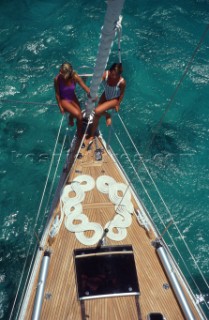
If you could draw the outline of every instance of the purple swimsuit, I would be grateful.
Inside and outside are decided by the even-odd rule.
[[[76,84],[74,81],[71,85],[67,86],[62,78],[60,77],[58,81],[60,96],[61,100],[66,100],[71,101],[75,100],[75,90]]]

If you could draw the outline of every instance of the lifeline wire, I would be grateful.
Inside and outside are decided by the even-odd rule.
[[[161,199],[168,213],[172,219],[176,228],[188,251],[204,281],[207,287],[208,287],[208,283],[198,265],[194,257],[189,248],[176,224],[174,219],[166,204],[161,195],[155,183],[142,159],[137,149],[136,149],[139,156],[147,172],[155,187],[157,192]],[[128,160],[136,174],[143,188],[151,203],[161,222],[165,229],[165,227],[166,227],[156,207],[143,183],[138,174],[138,170],[136,169],[135,168],[130,159],[124,147],[116,133],[113,131],[116,137]],[[169,231],[167,231],[171,240],[185,267],[188,273],[196,286],[196,287],[201,295],[202,294],[200,289],[199,289],[198,285],[192,275],[187,266],[187,264],[184,260]],[[132,143],[133,143],[133,140],[132,140],[130,135],[126,127],[126,131]],[[206,302],[207,301],[204,301],[206,305],[207,308],[209,308]]]
[[[147,145],[144,154],[144,157],[150,148],[157,133],[157,132],[161,126],[164,118],[165,118],[165,116],[169,110],[177,94],[179,89],[185,78],[188,72],[197,53],[202,45],[205,38],[209,30],[209,25],[207,25],[201,37],[199,42],[196,47],[185,69],[183,74],[180,79],[174,91],[174,92],[170,98],[165,111],[162,116],[155,129],[150,143],[148,144]],[[175,226],[179,233],[185,245],[200,273],[207,287],[209,287],[209,286],[204,276],[198,266],[196,261],[189,248],[182,236],[180,231],[176,225],[174,221]],[[164,204],[167,211],[170,215],[173,218],[170,212],[161,195],[160,194],[158,189],[156,189],[162,200]],[[137,169],[135,170],[138,172],[140,164],[139,164]],[[140,159],[144,165],[142,158],[140,155]],[[154,183],[155,188],[156,188],[156,184]],[[152,181],[154,182],[153,178]]]
[[[159,122],[158,125],[157,125],[150,143],[147,146],[145,150],[144,155],[146,154],[150,147],[154,139],[157,132],[161,126],[163,120],[165,116],[170,108],[179,89],[179,88],[188,72],[195,57],[202,44],[207,33],[209,29],[209,25],[208,25],[205,30],[197,46],[194,51],[192,56],[188,63],[182,76],[173,94],[170,99],[166,109]],[[204,281],[208,288],[208,284],[194,257],[191,252],[187,244],[183,238],[180,231],[177,226],[168,208],[157,187],[153,179],[149,173],[149,175],[166,209],[170,216],[173,220],[176,228],[180,235],[188,251],[194,262]],[[168,233],[177,251],[188,271],[199,292],[201,293],[201,292],[196,282],[188,269],[184,260],[174,242],[169,232]],[[137,149],[136,149],[138,154],[140,158],[140,159],[145,167],[147,172],[149,172],[148,171]],[[160,216],[158,211],[156,211],[162,223],[165,226]],[[139,169],[140,164],[136,170],[134,169],[137,174]],[[131,138],[132,143],[134,146],[136,148],[134,143],[132,139]],[[130,184],[130,181],[128,186],[127,187],[127,191]],[[147,193],[147,189],[144,189],[146,193]],[[130,134],[128,134],[128,135],[130,139]],[[206,305],[208,309],[207,302],[206,304]],[[155,210],[156,210],[156,207],[154,206]],[[113,126],[111,129],[113,130]],[[153,204],[152,200],[151,203]],[[127,129],[126,132],[128,132]]]
[[[65,180],[63,184],[63,186],[60,192],[60,198],[61,200],[61,195],[63,191],[65,184],[66,184],[70,174],[73,168],[76,161],[82,145],[84,142],[85,136],[87,132],[88,128],[90,124],[91,119],[90,116],[89,116],[87,125],[85,129],[85,131],[81,140],[80,144],[78,148],[78,150],[75,156],[73,165],[72,165],[71,169],[68,173],[68,175],[67,175]]]
[[[62,145],[61,150],[59,154],[59,156],[55,170],[53,178],[51,185],[50,192],[49,190],[49,195],[47,200],[47,204],[46,204],[44,212],[46,212],[47,208],[48,207],[52,192],[53,188],[57,173],[61,158],[61,154],[62,155],[65,143],[66,142],[67,134],[65,134]],[[44,214],[43,217],[41,224],[42,224],[44,219]]]
[[[64,117],[63,115],[62,117],[59,128],[57,137],[52,155],[52,156],[49,169],[45,184],[40,203],[36,217],[35,223],[34,224],[34,228],[32,234],[25,261],[21,275],[18,287],[13,304],[9,319],[10,320],[13,314],[14,309],[20,288],[21,283],[22,281],[26,266],[30,250],[32,243],[32,239],[34,235],[34,234],[38,219],[40,215],[42,205],[46,188],[48,183],[49,177],[54,159],[55,153],[56,147],[57,149],[58,140],[60,133]],[[25,284],[23,291],[24,292],[28,277],[32,266],[32,262],[33,258],[32,259],[29,268],[28,274],[26,279]],[[21,304],[20,302],[19,306],[17,314],[18,314],[20,309]],[[23,296],[23,295],[22,293],[21,300],[22,302]]]

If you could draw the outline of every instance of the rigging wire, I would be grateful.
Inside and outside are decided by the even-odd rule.
[[[34,225],[33,232],[31,233],[31,237],[25,260],[20,278],[17,290],[15,297],[10,314],[9,320],[11,320],[12,314],[13,316],[14,308],[16,303],[20,288],[22,282],[26,267],[30,251],[32,245],[32,241],[37,224],[40,214],[46,189],[48,182],[53,163],[54,161],[55,153],[58,143],[59,136],[61,131],[61,128],[63,123],[64,115],[63,115],[61,119],[56,141],[55,142],[54,150],[53,151],[51,160],[47,176],[42,195],[41,199],[37,213]],[[21,305],[23,298],[23,294],[25,290],[26,284],[28,280],[29,274],[32,266],[32,262],[34,258],[34,254],[33,256],[28,270],[28,274],[26,278],[25,284],[23,289],[19,306],[17,314],[19,313]]]
[[[165,111],[159,121],[154,131],[154,133],[150,142],[145,148],[144,157],[152,144],[155,137],[162,124],[162,123],[174,100],[182,83],[188,72],[191,67],[193,61],[203,42],[207,34],[209,29],[209,24],[206,28],[187,65],[182,76],[179,81],[174,91],[174,92],[170,98]],[[124,123],[118,113],[119,118],[121,121],[126,132],[134,147],[137,152],[138,156],[150,178],[156,190],[168,213],[173,220],[176,228],[186,248],[195,264],[195,265],[202,277],[208,289],[209,286],[205,277],[199,267],[188,245],[184,239],[170,211],[161,195],[159,190],[147,168],[143,160],[143,158],[139,153]],[[201,292],[195,280],[189,270],[187,266],[172,237],[168,231],[169,236],[175,248],[182,260],[186,268],[186,269],[197,288],[200,294]],[[138,173],[140,165],[140,161],[136,171],[121,143],[120,144],[126,155],[132,167],[139,178]],[[148,197],[152,204],[162,224],[165,226],[159,213],[157,209],[151,200],[150,195]],[[143,186],[145,193],[148,195],[147,189]],[[204,300],[204,301],[208,309],[207,302]],[[140,178],[139,182],[143,184]],[[119,139],[116,134],[117,141]],[[128,190],[129,185],[126,189]]]
[[[30,242],[25,261],[19,282],[18,287],[10,314],[10,316],[9,320],[11,320],[17,300],[18,295],[25,271],[27,262],[31,247],[33,235],[35,234],[35,230],[40,214],[43,202],[45,196],[46,188],[48,184],[49,178],[54,160],[55,154],[57,147],[60,134],[63,123],[64,118],[66,114],[67,113],[63,114],[55,143],[54,149],[52,155],[51,161],[49,167],[47,176],[44,188],[41,199],[36,217],[35,223]],[[65,134],[62,145],[58,160],[51,185],[51,186],[48,197],[44,212],[46,212],[46,210],[47,206],[48,206],[57,172],[64,146],[66,140],[67,134]],[[35,246],[33,253],[28,270],[28,271],[24,287],[23,288],[20,300],[19,307],[17,311],[17,315],[19,314],[21,305],[23,300],[26,287],[32,266],[33,262],[36,252],[37,251]],[[0,100],[1,101],[3,102],[22,103],[34,105],[34,104],[51,106],[57,106],[57,104],[40,103],[32,102],[26,102],[19,100],[7,100],[3,99],[5,100]],[[89,116],[89,118],[88,123],[85,130],[82,141],[80,143],[77,154],[76,153],[75,160],[77,159],[77,158],[82,145],[91,120]],[[64,184],[65,184],[68,178],[67,176]],[[44,217],[43,215],[42,222],[40,223],[43,223]]]
[[[158,211],[148,192],[144,185],[144,184],[141,179],[138,172],[131,161],[130,158],[118,136],[113,128],[112,129],[113,131],[117,140],[121,147],[128,160],[134,171],[137,177],[145,192],[153,206],[156,212],[158,213]],[[165,226],[164,221],[159,217],[161,221],[165,228]],[[129,186],[130,184],[130,179],[129,181]]]
[[[163,114],[155,129],[150,143],[148,144],[144,154],[144,156],[152,144],[157,132],[161,126],[163,121],[173,102],[184,79],[187,74],[196,55],[202,44],[207,33],[209,29],[209,25],[208,25],[197,46],[189,62],[186,67],[184,72],[172,96],[170,98],[164,113]],[[26,102],[15,100],[9,100],[1,99],[0,101],[2,102],[6,102],[30,104],[37,104],[50,106],[51,105],[57,105],[55,104],[42,103],[30,102]],[[34,229],[35,229],[40,213],[41,208],[43,200],[43,195],[41,201],[38,211],[35,223],[35,225]],[[13,306],[11,313],[11,315],[12,315],[14,307],[15,301],[16,303],[17,296],[19,289],[19,285],[18,289]],[[47,178],[47,179],[43,194],[44,196],[46,189],[46,184],[47,186],[49,176]],[[193,259],[195,258],[192,255],[190,249],[189,251],[190,253]],[[29,254],[29,250],[26,257],[26,262]],[[182,238],[182,236],[178,228],[176,227],[180,234]],[[23,270],[24,271],[26,264],[25,262]],[[54,162],[54,152],[52,158]],[[50,171],[47,173],[49,174],[51,170],[51,164],[50,166]],[[22,280],[23,274],[23,273],[22,273],[21,278]],[[81,146],[83,141],[83,139],[80,145]],[[61,123],[62,125],[63,117],[62,119]],[[142,161],[141,157],[140,155],[140,160]],[[31,246],[31,242],[29,247],[30,248]],[[29,270],[32,267],[30,266]],[[208,285],[206,281],[207,287]],[[135,171],[138,172],[138,170]],[[194,262],[196,262],[195,259]],[[166,204],[165,205],[167,208]],[[21,284],[21,279],[20,282]]]
[[[186,248],[195,264],[205,283],[208,289],[209,287],[209,286],[205,277],[199,267],[189,247],[183,237],[173,218],[173,217],[160,192],[152,177],[147,168],[143,160],[143,159],[147,153],[151,146],[155,138],[157,133],[161,126],[163,121],[171,106],[178,92],[180,87],[184,80],[187,74],[191,67],[193,61],[198,52],[202,45],[207,34],[209,30],[209,25],[207,25],[188,63],[187,64],[185,69],[173,93],[170,98],[165,110],[158,123],[155,129],[152,137],[150,143],[148,143],[143,154],[144,155],[140,155],[127,129],[125,129],[127,133],[129,138],[137,151],[139,158],[146,170],[159,196],[171,218],[173,219],[174,223],[175,226],[180,236],[183,241]],[[197,288],[200,293],[202,293],[201,292],[195,280],[188,269],[185,262],[173,240],[169,232],[168,233],[175,247],[185,266]],[[140,161],[136,170],[134,168],[134,171],[138,173],[140,165]],[[123,122],[121,118],[118,113],[118,115],[124,127],[125,128],[125,124]],[[158,211],[156,211],[161,221],[162,223],[162,220],[160,216]],[[128,186],[127,187],[127,191],[130,184],[130,181]],[[206,302],[205,302],[207,307],[208,309],[208,306]],[[147,193],[147,189],[145,192]],[[152,200],[151,203],[153,204]],[[155,205],[154,208],[156,208]],[[163,224],[165,227],[164,223]]]
[[[177,94],[179,89],[185,78],[187,74],[190,69],[193,62],[198,52],[202,45],[207,34],[209,30],[209,24],[208,24],[205,29],[197,45],[194,50],[192,55],[186,66],[184,71],[176,87],[167,104],[166,108],[159,121],[154,130],[154,132],[150,142],[147,146],[145,150],[144,155],[146,155],[146,154],[153,142],[155,138],[157,133],[161,126],[163,121],[171,106]]]
[[[60,194],[60,196],[62,192],[64,188],[64,187],[68,180],[71,172],[77,159],[82,145],[83,145],[86,134],[88,130],[90,124],[92,120],[90,116],[89,115],[88,120],[83,136],[80,143],[76,154],[74,158],[74,162],[70,170],[67,175],[65,180],[63,184],[63,188],[61,189]]]
[[[123,125],[125,130],[131,141],[139,157],[139,158],[143,165],[152,182],[154,185],[159,196],[172,220],[180,236],[183,241],[186,248],[195,264],[195,265],[203,279],[208,289],[209,287],[207,281],[205,277],[199,267],[192,253],[182,235],[173,217],[162,196],[156,184],[146,166],[131,137],[124,123],[120,116],[120,119]],[[139,176],[138,172],[131,161],[123,145],[118,136],[115,132],[114,129],[112,129],[122,149],[125,154],[135,173],[146,194],[159,218],[163,226],[166,227],[162,218],[160,214],[150,196],[144,184]],[[187,271],[197,288],[199,293],[201,294],[201,291],[193,276],[188,268],[187,264],[182,256],[169,231],[167,231],[168,234],[171,240],[185,267]],[[205,300],[206,307],[209,309],[208,305]],[[159,231],[157,227],[158,232],[159,234]]]
[[[63,139],[63,144],[62,142],[61,150],[59,154],[59,156],[56,167],[54,173],[50,189],[47,201],[47,204],[46,204],[44,212],[46,213],[47,212],[47,208],[48,208],[52,193],[56,177],[57,177],[57,173],[61,158],[65,144],[67,136],[67,133],[66,133]],[[43,220],[42,218],[41,224],[42,226],[44,219],[44,214],[43,216]],[[49,216],[47,220],[49,220],[50,217]]]

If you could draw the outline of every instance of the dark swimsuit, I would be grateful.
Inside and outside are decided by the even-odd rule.
[[[61,100],[68,100],[69,102],[74,101],[76,97],[75,92],[76,83],[74,82],[73,81],[70,85],[66,85],[64,81],[60,76],[58,80],[58,81],[60,96]]]

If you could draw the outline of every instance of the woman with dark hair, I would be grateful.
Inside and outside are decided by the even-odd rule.
[[[80,106],[79,102],[75,93],[76,84],[78,83],[84,90],[88,94],[90,93],[90,89],[87,87],[83,81],[73,69],[70,63],[66,62],[61,65],[59,74],[55,77],[54,82],[55,92],[58,105],[61,113],[68,112],[70,113],[69,122],[70,126],[74,124],[73,120],[74,116],[77,120],[77,132],[79,136],[81,136],[82,128],[82,115]]]
[[[98,126],[100,118],[103,114],[106,118],[106,122],[107,126],[111,125],[111,116],[107,111],[111,109],[115,109],[118,113],[120,106],[120,104],[123,98],[125,90],[126,84],[125,80],[121,77],[122,71],[122,63],[114,63],[109,70],[105,71],[102,77],[102,82],[104,89],[104,91],[101,96],[98,104],[95,109],[95,113],[93,123],[92,130],[89,142],[90,145],[93,140],[95,132]]]

